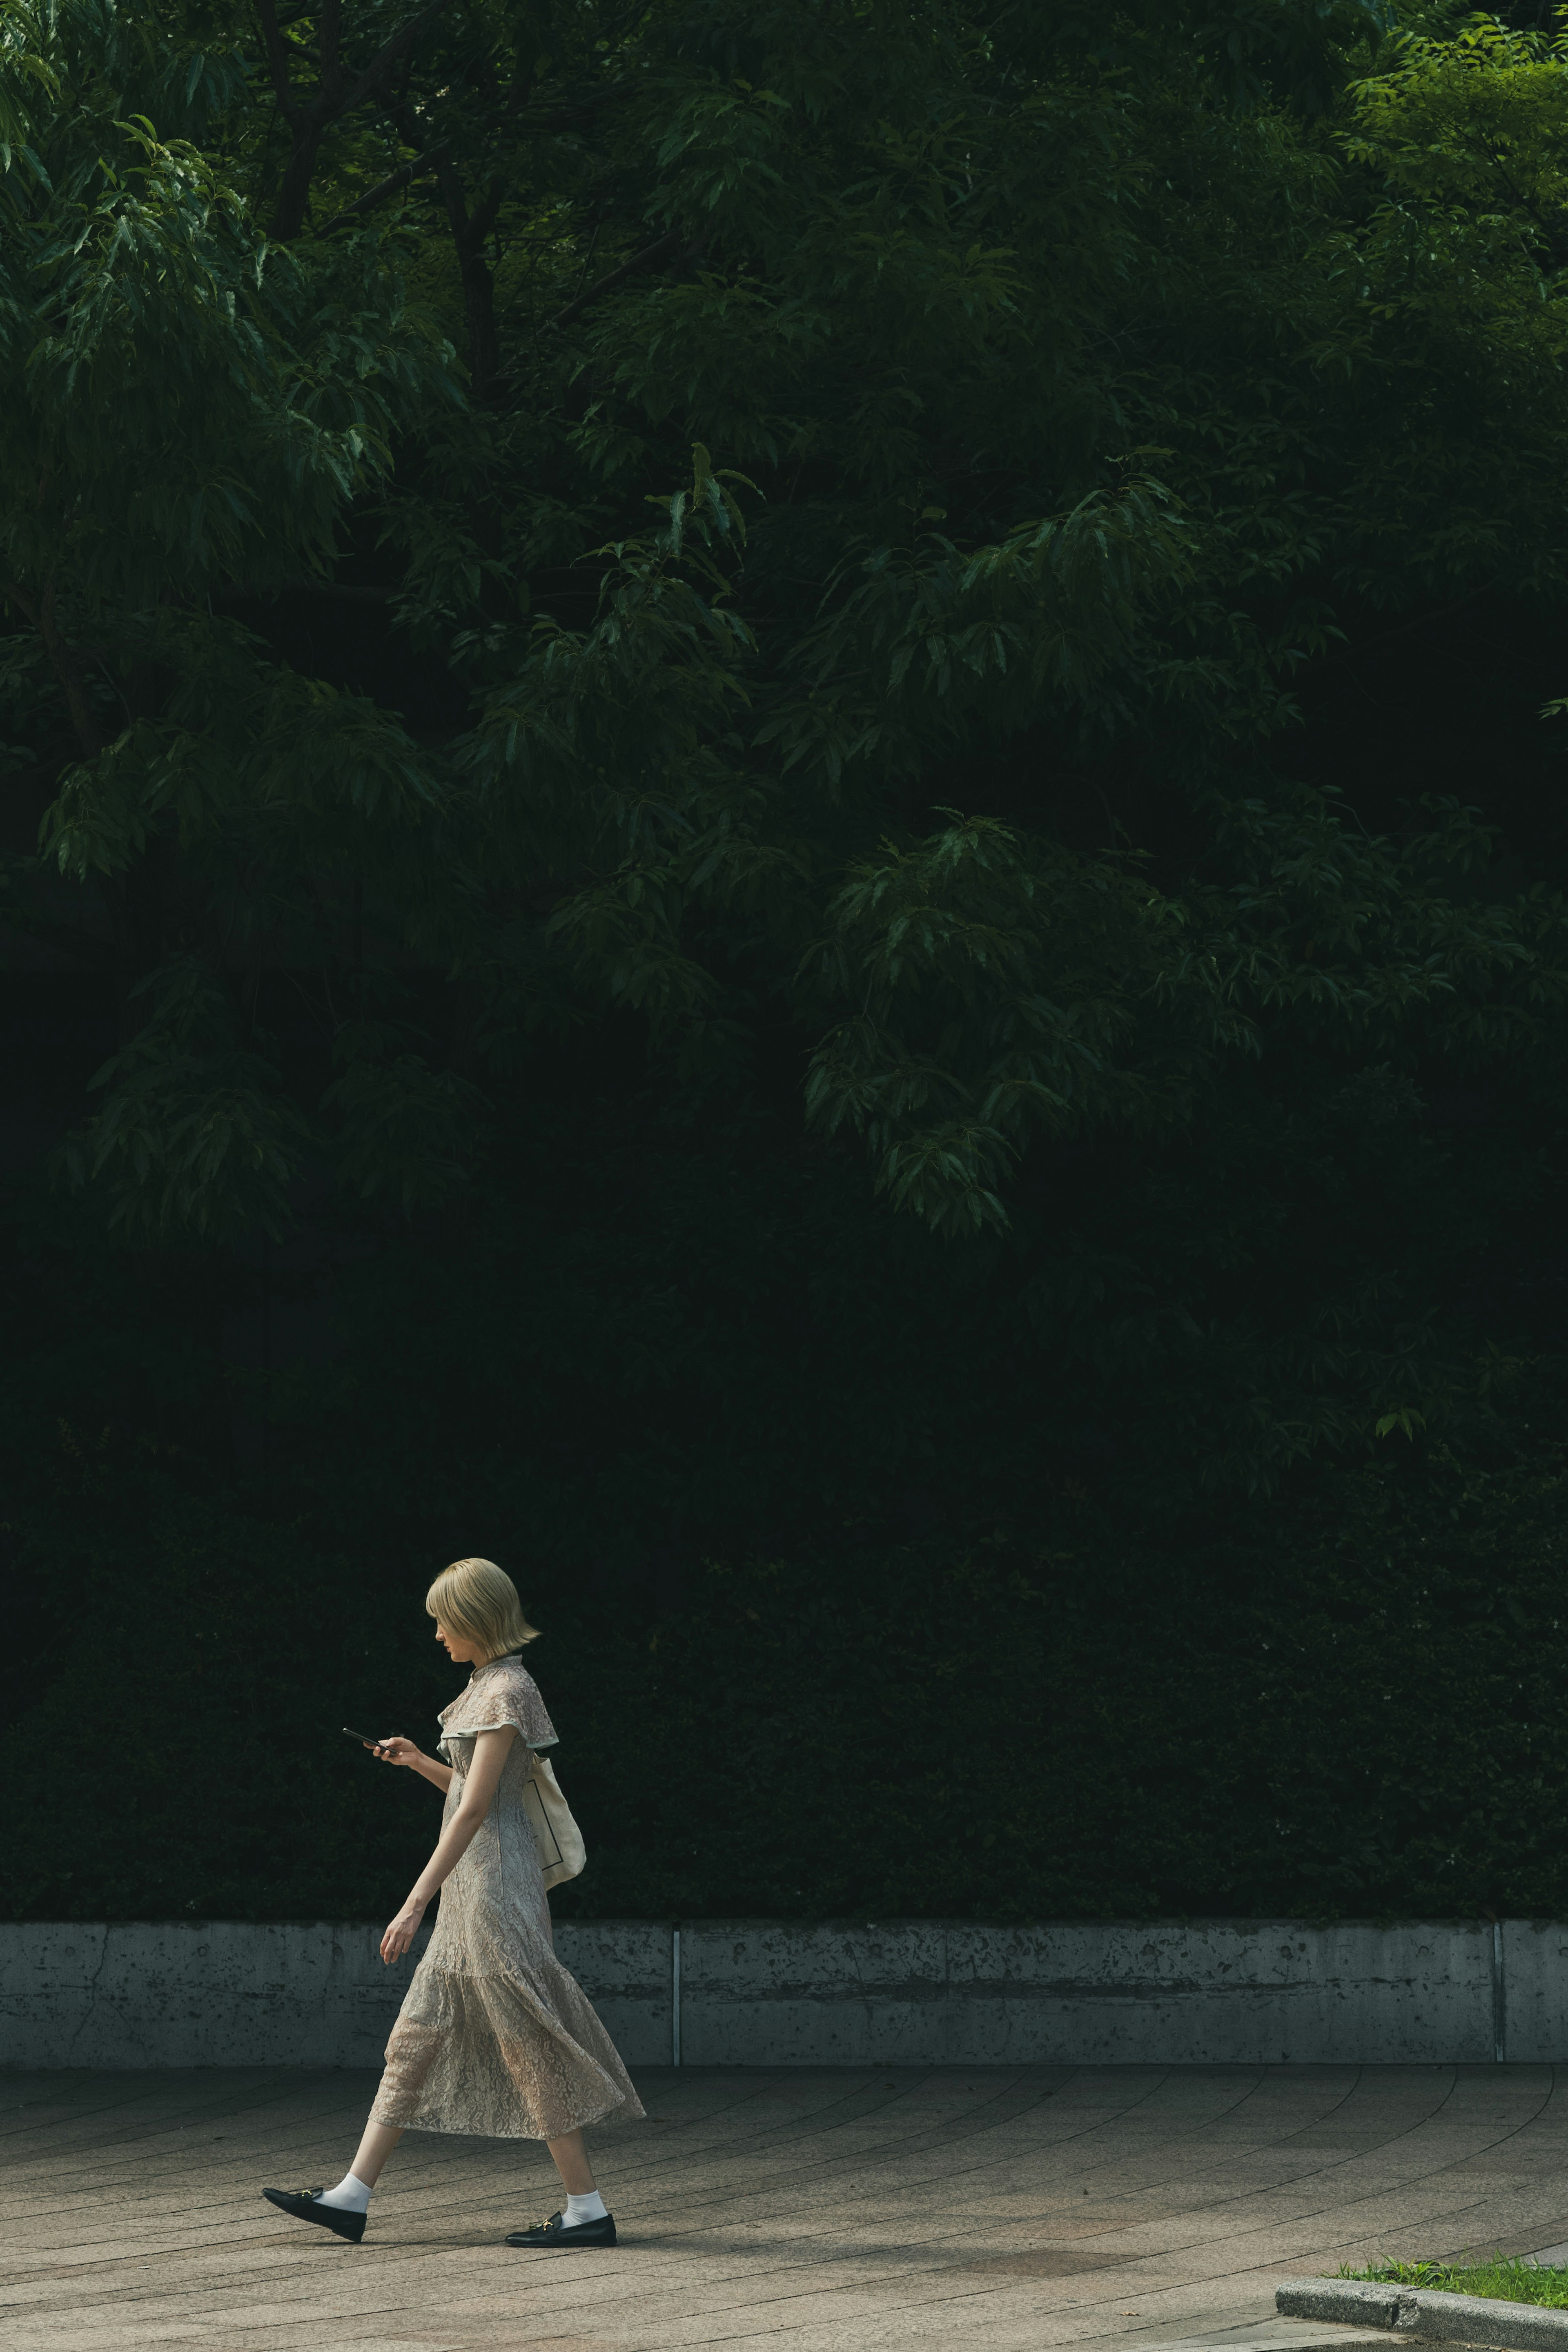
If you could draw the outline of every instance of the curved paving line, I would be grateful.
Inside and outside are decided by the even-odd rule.
[[[779,2076],[764,2077],[761,2083],[747,2082],[744,2090],[708,2103],[707,2122],[722,2126],[716,2138],[710,2131],[700,2130],[696,2145],[679,2123],[675,2125],[669,2135],[640,2152],[640,2161],[628,2163],[632,2143],[617,2136],[614,2149],[616,2167],[626,2166],[626,2187],[631,2188],[633,2172],[637,2175],[639,2187],[664,2179],[671,2202],[690,2196],[693,2187],[689,2176],[692,2164],[706,2168],[707,2159],[723,2149],[739,2150],[743,2148],[754,2158],[761,2154],[789,2151],[791,2158],[768,2183],[755,2183],[748,2193],[752,2199],[761,2197],[771,2202],[798,2195],[799,2191],[824,2179],[834,2168],[841,2171],[848,2164],[868,2165],[885,2179],[889,2164],[896,2168],[925,2157],[952,2153],[958,2147],[968,2147],[970,2158],[954,2168],[950,2163],[942,2178],[947,2185],[984,2172],[1002,2161],[1016,2167],[1026,2151],[1033,2163],[1044,2161],[1059,2170],[1061,2159],[1070,2156],[1079,2159],[1076,2178],[1081,2179],[1083,2156],[1087,2154],[1093,2159],[1091,2167],[1104,2184],[1105,2175],[1121,2176],[1123,2198],[1133,2203],[1184,2178],[1180,2169],[1171,2172],[1173,2142],[1185,2150],[1189,2158],[1202,2155],[1204,2132],[1223,2125],[1249,2104],[1263,2105],[1262,2093],[1279,2090],[1281,2079],[1260,2072],[1235,2087],[1234,2095],[1214,2099],[1205,2116],[1194,2116],[1187,2101],[1178,2100],[1166,2107],[1170,2131],[1161,2149],[1151,2148],[1147,2134],[1135,2135],[1121,2148],[1105,2145],[1135,2116],[1153,2121],[1159,2108],[1166,2103],[1161,2094],[1184,2087],[1171,2074],[1159,2074],[1141,2084],[1137,2096],[1110,2102],[1109,2107],[1083,2119],[1081,2126],[1052,2133],[1048,2139],[1030,2138],[1020,2127],[1032,2116],[1037,2116],[1058,2087],[1009,2075],[999,2081],[992,2076],[984,2094],[977,2094],[962,2103],[952,2102],[941,2121],[925,2121],[915,2139],[906,2137],[877,2146],[848,2149],[842,2146],[843,2134],[880,2116],[889,2126],[897,2125],[896,2108],[910,2102],[922,2082],[933,2080],[934,2070],[925,2070],[913,2085],[907,2079],[900,2081],[890,2097],[874,2095],[863,2076],[855,2085],[847,2085],[842,2095],[826,2099],[804,2116],[798,2113],[775,2120],[759,2113],[754,2103],[771,2085],[776,2087]],[[814,2252],[809,2262],[809,2271],[818,2273],[807,2287],[808,2263],[803,2247],[795,2263],[784,2265],[793,2277],[780,2277],[777,2255],[763,2257],[763,2276],[758,2276],[758,2256],[754,2246],[721,2261],[719,2267],[727,2273],[731,2263],[736,2263],[736,2278],[750,2277],[756,2287],[764,2289],[760,2299],[749,2302],[746,2311],[758,2316],[742,2318],[740,2311],[733,2314],[740,2326],[724,2326],[721,2319],[718,2330],[700,2326],[694,2333],[689,2325],[682,2340],[717,2345],[752,2340],[759,2335],[788,2333],[793,2336],[823,2324],[820,2304],[828,2295],[861,2300],[875,2293],[875,2284],[846,2278],[841,2271],[837,2276],[822,2275],[820,2264],[833,2262],[832,2253],[823,2251],[823,2236],[811,2231]],[[928,2288],[921,2305],[895,2319],[884,2311],[879,2323],[865,2314],[871,2325],[869,2333],[858,2327],[856,2341],[865,2347],[892,2328],[905,2330],[919,2320],[920,2310],[949,2312],[955,2304],[980,2305],[999,2316],[1005,2305],[997,2298],[1007,2298],[1005,2308],[1023,2307],[1030,2303],[1028,2291],[1019,2287],[1015,2278],[993,2284],[971,2277],[961,2288],[956,2278],[935,2295]],[[1327,2178],[1359,2161],[1368,2161],[1383,2151],[1415,2138],[1453,2105],[1461,2079],[1456,2071],[1447,2077],[1439,2098],[1421,2101],[1419,2115],[1405,2114],[1397,2129],[1391,2131],[1382,2123],[1371,2132],[1363,2144],[1293,2177],[1318,2184],[1320,2192]],[[146,2277],[138,2280],[129,2298],[123,2291],[132,2284],[123,2272],[132,2263],[144,2272],[153,2264],[173,2260],[173,2250],[162,2249],[154,2255],[119,2257],[121,2309],[128,2300],[138,2307],[142,2325],[142,2340],[151,2343],[153,2339],[145,2324],[158,2326],[153,2315],[161,2308],[182,2335],[192,2324],[192,2302],[176,2290],[171,2297],[169,2284]],[[247,2338],[258,2345],[277,2336],[277,2331],[298,2329],[307,2313],[320,2312],[323,2299],[320,2291],[329,2284],[326,2277],[295,2282],[293,2293],[281,2281],[270,2282],[267,2298],[272,2308],[264,2321],[254,2310],[238,2323]],[[1337,2095],[1321,2105],[1310,2097],[1313,2085],[1298,2075],[1286,2078],[1294,2095],[1302,2088],[1314,2112],[1305,2120],[1282,2114],[1278,2119],[1281,2131],[1262,2130],[1247,2137],[1247,2147],[1258,2151],[1284,2147],[1305,2132],[1322,2128],[1326,2118],[1360,2103],[1363,2093],[1370,2098],[1373,2093],[1359,2071],[1350,2084],[1334,2084]],[[220,2272],[229,2271],[227,2279],[207,2277],[199,2284],[193,2280],[194,2301],[214,2311],[224,2336],[233,2341],[237,2316],[229,2306],[233,2294],[255,2292],[263,2284],[253,2275],[237,2279],[229,2268],[240,2249],[230,2240],[226,2247],[212,2243],[188,2249],[186,2260],[213,2263]],[[637,2276],[614,2280],[601,2272],[599,2285],[584,2279],[581,2293],[574,2289],[568,2299],[574,2305],[584,2297],[590,2308],[584,2315],[591,2327],[595,2312],[601,2314],[601,2324],[618,2325],[618,2305],[631,2297],[644,2300],[650,2256],[661,2272],[691,2257],[676,2249],[667,2261],[660,2260],[651,2246],[640,2256],[637,2265]],[[376,2265],[383,2292],[367,2297],[360,2294],[350,2294],[357,2330],[373,2315],[368,2305],[374,2305],[374,2316],[384,2319],[417,2310],[429,2314],[427,2293],[411,2304],[395,2290],[387,2296],[385,2271],[394,2266],[400,2272],[426,2261],[433,2250],[427,2242],[421,2246],[383,2246],[378,2252]],[[1550,2104],[1554,2083],[1533,2104],[1528,2115],[1513,2117],[1506,2129],[1487,2132],[1482,2117],[1476,2117],[1472,2129],[1462,2134],[1468,2145],[1458,2158],[1448,2153],[1442,2161],[1421,2167],[1394,2186],[1402,2193],[1424,2180],[1436,2181],[1457,2162],[1467,2161],[1476,2154],[1501,2147],[1527,2133]],[[1190,2299],[1198,2283],[1189,2281],[1183,2286],[1152,2287],[1147,2283],[1141,2286],[1126,2278],[1124,2266],[1118,2264],[1116,2278],[1096,2273],[1104,2283],[1099,2298],[1091,2303],[1087,2292],[1063,2299],[1060,2282],[1055,2282],[1053,2319],[1068,2323],[1075,2314],[1085,2321],[1104,2315],[1104,2304],[1110,2294],[1136,2294],[1147,2300],[1154,2295],[1184,2294]],[[1189,2211],[1194,2219],[1198,2211],[1212,2212],[1228,2204],[1244,2204],[1263,2195],[1274,2205],[1289,2196],[1290,2182],[1268,2184],[1260,2190],[1255,2183],[1217,2197],[1205,2195]],[[443,2205],[464,2202],[471,2214],[474,2203],[498,2202],[518,2192],[497,2187],[478,2199],[474,2193],[480,2184],[454,2181],[451,2188],[458,2193],[440,2200]],[[280,2098],[287,2098],[287,2091],[264,2100],[229,2104],[226,2119],[238,2120],[247,2112],[258,2116],[264,2109],[277,2121],[289,2120],[277,2115]],[[922,2263],[918,2257],[902,2264],[900,2274],[908,2281],[922,2277],[929,2283],[940,2273],[954,2267],[944,2259]],[[423,2151],[418,2173],[434,2176],[441,2165],[438,2151]],[[1181,2249],[1172,2248],[1156,2253],[1133,2256],[1131,2262],[1167,2262],[1177,2258]],[[448,2245],[445,2251],[470,2264],[479,2251],[468,2244]],[[1078,2078],[1080,2087],[1094,2085],[1107,2091],[1110,2084],[1096,2073],[1087,2069]],[[559,2318],[559,2292],[547,2297],[552,2314],[547,2324],[554,2333],[563,2323]],[[801,2162],[811,2144],[837,2139],[840,2145]],[[994,2149],[983,2156],[977,2143],[1005,2136],[1008,2144],[1003,2150]],[[463,2296],[460,2303],[474,2314],[482,2334],[484,2330],[481,2305]],[[1207,2239],[1205,2244],[1221,2246],[1247,2233],[1244,2229],[1234,2229],[1220,2240]],[[1092,2326],[1084,2340],[1126,2331]],[[684,2305],[690,2318],[690,2303],[705,2297],[677,2294],[671,2298],[672,2305]],[[246,2250],[265,2253],[272,2242],[251,2238]],[[1279,2227],[1277,2214],[1249,2223],[1249,2228]],[[741,2119],[749,2107],[750,2130],[731,2130],[728,2126]],[[300,2131],[311,2128],[313,2119],[295,2115],[292,2125]],[[709,2272],[709,2293],[731,2284]],[[797,2316],[785,2320],[784,2314],[790,2305],[803,2303],[812,2307],[801,2310]],[[340,2267],[331,2285],[347,2289],[351,2283]],[[1147,2176],[1149,2167],[1140,2160],[1146,2155],[1152,2159],[1159,2176],[1152,2181]],[[1299,2221],[1313,2219],[1328,2209],[1320,2206],[1304,2216],[1298,2212],[1292,2217]],[[1249,2275],[1247,2272],[1216,2273],[1215,2282]],[[1066,2124],[1072,2102],[1066,2101],[1055,2113]],[[90,2294],[77,2305],[80,2311],[88,2302],[97,2305],[100,2298]],[[197,2151],[187,2143],[179,2152],[195,2159]],[[1342,2228],[1346,2214],[1342,2202],[1334,2210]],[[873,2201],[873,2190],[857,2197],[857,2203]],[[1142,2176],[1132,2185],[1125,2180],[1130,2171]],[[647,2221],[658,2229],[659,2217],[650,2212]],[[464,2169],[469,2168],[475,2159],[465,2152]],[[460,2329],[470,2323],[451,2313]],[[879,2251],[884,2263],[894,2251],[885,2248]],[[766,2292],[765,2279],[771,2275],[774,2292]],[[884,2271],[880,2284],[886,2289],[891,2283]],[[155,2125],[143,2137],[157,2137]],[[800,2075],[792,2075],[792,2087],[799,2084]],[[523,2258],[530,2267],[541,2258]],[[279,2242],[279,2252],[286,2252],[288,2240]],[[111,2102],[113,2108],[122,2107],[125,2101]],[[212,2103],[205,2103],[207,2115],[213,2116]],[[498,2281],[501,2274],[499,2268],[490,2275]],[[325,2299],[335,2303],[340,2299],[335,2294]],[[794,2242],[799,2246],[800,2233],[797,2228]],[[298,2091],[304,2086],[294,2084],[288,2089]],[[414,2288],[416,2281],[410,2275],[407,2284]],[[683,2236],[696,2236],[697,2231],[677,2233]],[[1369,2115],[1364,2120],[1373,2124],[1375,2115]],[[930,2173],[929,2179],[934,2185],[937,2176]],[[674,2323],[673,2309],[667,2326]],[[718,2311],[707,2315],[720,2319]],[[615,2266],[618,2273],[623,2267],[618,2262]],[[184,2316],[175,2316],[183,2305]],[[1131,2085],[1118,2085],[1118,2089],[1131,2089]],[[1022,2139],[1022,2148],[1012,2145]],[[174,2340],[164,2334],[164,2342]],[[916,2332],[925,2333],[923,2325]],[[346,2306],[342,2315],[349,2316]]]

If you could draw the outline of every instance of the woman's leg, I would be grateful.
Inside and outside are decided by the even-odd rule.
[[[614,2246],[616,2242],[615,2224],[596,2188],[580,2126],[545,2142],[567,2192],[564,2208],[547,2221],[508,2235],[507,2244],[520,2246]]]
[[[570,2197],[592,2195],[595,2188],[595,2178],[586,2153],[581,2127],[550,2140],[546,2144]]]
[[[403,2128],[381,2124],[373,2119],[367,2123],[359,2148],[350,2168],[351,2175],[369,2189],[374,2188],[391,2152],[403,2136]]]
[[[317,2194],[265,2189],[268,2200],[296,2217],[321,2222],[325,2211],[332,2216],[329,2225],[341,2236],[351,2237],[357,2242],[363,2236],[371,2194],[389,2154],[403,2136],[402,2128],[380,2124],[372,2119],[367,2125],[350,2171],[338,2184]]]

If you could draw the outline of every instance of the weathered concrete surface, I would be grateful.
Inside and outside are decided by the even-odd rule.
[[[673,2352],[721,2345],[758,2352],[1035,2352],[1083,2345],[1100,2352],[1292,2352],[1390,2337],[1273,2315],[1279,2282],[1387,2254],[1440,2258],[1484,2245],[1521,2252],[1568,2238],[1568,2099],[1547,2067],[1481,2068],[923,2068],[638,2069],[649,2121],[590,2135],[595,2163],[623,2236],[615,2252],[566,2258],[506,2249],[504,2232],[556,2204],[549,2160],[538,2147],[410,2133],[391,2161],[360,2248],[293,2223],[262,2202],[259,2188],[331,2180],[345,2168],[375,2084],[373,2071],[59,2072],[0,2078],[0,2352]]]
[[[5,2064],[166,2066],[287,2063],[364,2065],[378,2063],[386,2038],[388,2008],[394,2013],[414,1968],[413,1958],[384,1969],[369,1930],[355,1925],[210,1923],[9,1926],[0,1930],[0,2053]]]
[[[1568,2057],[1568,1925],[1552,1921],[1512,1920],[1502,1923],[1500,1940],[1502,1965],[1499,1988],[1500,2032],[1509,2058],[1521,2061],[1552,2063]]]
[[[376,2065],[427,1932],[406,1958],[387,1968],[379,1958],[380,1927],[363,1923],[247,1923],[0,1924],[0,2066]],[[559,1944],[568,1965],[596,1987],[607,2028],[628,2055],[658,2060],[670,2050],[669,1930],[632,1921],[559,1929]]]
[[[1336,2279],[1295,2279],[1279,2287],[1276,2300],[1278,2312],[1288,2320],[1339,2322],[1360,2327],[1374,2325],[1403,2338],[1500,2348],[1499,2352],[1568,2352],[1568,2312],[1510,2300]]]
[[[1568,2059],[1568,2028],[1558,1987],[1568,1979],[1568,1928],[1509,1924],[1501,1977],[1490,1923],[1447,1922],[1313,1928],[1291,1922],[1199,1921],[1184,1925],[1061,1924],[1013,1927],[918,1920],[812,1926],[752,1921],[696,1923],[682,1929],[682,2058],[691,2064],[1489,2063],[1506,2005],[1512,2055]],[[370,2064],[377,2061],[413,1964],[382,1968],[378,1924],[154,1924],[0,1926],[0,2063],[13,2065]],[[671,1929],[665,1922],[563,1922],[557,1943],[631,2063],[660,2063],[671,2054]]]
[[[1399,2286],[1378,2283],[1332,2279],[1292,2278],[1277,2289],[1276,2306],[1281,2316],[1301,2320],[1322,2320],[1357,2324],[1364,2327],[1392,2331],[1400,2328],[1404,2314],[1413,2325],[1417,2307],[1413,2294],[1407,2299]]]
[[[776,1923],[703,1923],[683,1932],[683,2053],[693,2063],[1181,2063],[1483,2062],[1494,2056],[1493,1943],[1490,1923],[1425,1923],[1384,1928],[1359,1923],[1316,1929],[1296,1923],[1223,1921],[1164,1925],[1068,1923],[1011,1928],[922,1921],[809,1927]]]

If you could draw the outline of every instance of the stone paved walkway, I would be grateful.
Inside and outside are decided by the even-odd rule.
[[[530,2256],[500,2244],[505,2231],[553,2210],[552,2171],[534,2147],[411,2135],[394,2157],[358,2249],[275,2214],[258,2189],[335,2179],[352,2154],[374,2077],[280,2070],[0,2074],[0,2345],[16,2352],[112,2352],[169,2346],[225,2352],[639,2352],[743,2345],[757,2352],[930,2352],[961,2343],[995,2352],[1041,2347],[1303,2347],[1362,2339],[1272,2320],[1276,2283],[1387,2252],[1414,2257],[1489,2247],[1527,2252],[1568,2241],[1568,2090],[1548,2067],[638,2070],[650,2120],[593,2136],[598,2169],[623,2236],[613,2253]]]

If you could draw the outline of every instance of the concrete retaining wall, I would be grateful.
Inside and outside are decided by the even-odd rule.
[[[918,1920],[804,1926],[752,1921],[693,1923],[679,1932],[655,1921],[561,1923],[557,1945],[631,2063],[669,2063],[677,2043],[684,2064],[1268,2063],[1568,2061],[1568,1925],[1460,1921],[1310,1927],[1297,1922],[1215,1920],[1164,1925],[1068,1923],[1011,1927]],[[359,1924],[0,1924],[0,2063],[12,2066],[375,2065],[414,1963],[381,1966],[377,1926]]]

